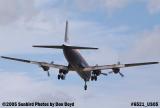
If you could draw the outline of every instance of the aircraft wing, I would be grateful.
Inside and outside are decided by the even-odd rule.
[[[42,67],[45,66],[43,67],[48,67],[60,69],[67,70],[72,70],[68,68],[68,66],[61,65],[57,64],[44,62],[32,61],[23,59],[13,58],[9,57],[1,56],[1,58],[12,60],[26,63],[35,64]]]
[[[137,63],[123,64],[119,64],[121,63],[117,64],[109,65],[95,66],[91,66],[83,69],[83,71],[87,71],[100,70],[104,70],[111,69],[120,68],[118,69],[122,68],[131,67],[137,66],[150,65],[155,64],[159,64],[160,62],[145,62],[141,63]]]

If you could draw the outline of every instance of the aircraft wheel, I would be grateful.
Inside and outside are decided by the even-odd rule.
[[[61,75],[61,79],[64,80],[65,78],[65,76],[63,75]]]
[[[87,85],[85,80],[84,90],[87,90]]]
[[[94,79],[93,75],[92,77],[91,75],[91,81],[95,80]]]
[[[87,90],[87,85],[85,85],[84,88],[84,90]]]
[[[61,75],[58,74],[58,80],[62,79],[61,78]]]
[[[94,80],[97,81],[97,76],[96,77],[95,75]]]

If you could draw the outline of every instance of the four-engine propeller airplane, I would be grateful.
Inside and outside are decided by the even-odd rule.
[[[85,90],[87,90],[87,85],[86,83],[91,80],[92,82],[93,80],[97,81],[97,76],[102,75],[108,76],[108,73],[104,73],[100,72],[103,70],[107,70],[109,69],[113,71],[109,72],[110,73],[120,74],[122,77],[124,76],[120,71],[121,68],[137,66],[148,65],[155,64],[159,64],[160,62],[150,62],[136,63],[124,64],[120,64],[120,62],[116,63],[118,64],[107,65],[97,66],[99,65],[91,66],[89,65],[77,50],[95,50],[99,48],[87,47],[75,46],[69,45],[68,28],[68,21],[66,21],[65,36],[65,40],[64,38],[65,43],[61,45],[35,45],[32,47],[45,48],[51,48],[62,49],[65,57],[68,62],[68,66],[56,64],[52,63],[54,62],[49,63],[45,62],[32,61],[28,60],[15,58],[9,57],[1,56],[1,58],[18,61],[28,63],[35,64],[39,66],[45,71],[47,72],[48,76],[50,76],[49,69],[51,68],[55,68],[59,69],[58,79],[60,79],[64,80],[66,75],[69,71],[76,71],[79,75],[84,81],[85,82],[84,89]]]

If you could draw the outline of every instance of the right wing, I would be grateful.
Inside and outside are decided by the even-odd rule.
[[[70,71],[68,70],[72,70],[74,69],[70,68],[67,66],[57,64],[44,62],[32,61],[23,59],[13,58],[9,57],[1,56],[1,58],[12,60],[26,63],[35,64],[42,67],[45,66],[43,67],[48,67],[51,68],[49,67],[54,68],[66,70]]]
[[[129,67],[141,66],[146,65],[159,64],[160,62],[144,62],[142,63],[137,63],[123,64],[119,64],[121,63],[117,64],[109,65],[95,66],[90,66],[86,68],[83,69],[83,71],[88,71],[101,70],[114,69],[115,69],[119,68],[117,69]]]

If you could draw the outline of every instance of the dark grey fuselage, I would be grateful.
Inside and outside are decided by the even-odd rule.
[[[65,57],[71,67],[79,74],[82,79],[84,79],[84,81],[89,81],[90,77],[91,77],[91,72],[84,72],[83,69],[89,66],[88,64],[78,51],[76,49],[72,49],[66,46],[64,46],[63,51]]]

